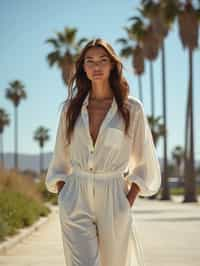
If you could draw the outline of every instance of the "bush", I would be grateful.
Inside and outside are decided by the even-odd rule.
[[[47,202],[51,202],[53,205],[57,205],[57,195],[56,193],[52,193],[50,192],[46,189],[45,180],[45,173],[41,175],[40,178],[39,182],[37,184],[37,189],[40,193],[42,196],[43,200]]]
[[[2,169],[1,167],[0,172],[0,192],[5,189],[13,191],[19,192],[24,195],[33,199],[34,199],[39,202],[42,202],[42,196],[38,190],[37,187],[35,180],[31,175],[24,174],[18,170],[12,169],[13,170]]]
[[[182,187],[178,188],[170,188],[170,193],[173,195],[184,195],[184,188]],[[197,186],[197,195],[200,195],[200,186]]]
[[[0,241],[4,239],[6,235],[8,235],[11,230],[10,225],[9,227],[8,223],[5,223],[7,222],[2,219],[4,218],[0,216]]]
[[[50,211],[50,209],[41,203],[27,196],[15,191],[5,189],[0,192],[0,240],[4,239],[6,235],[12,235],[16,233],[18,229],[28,226],[32,224],[41,216],[47,216]]]

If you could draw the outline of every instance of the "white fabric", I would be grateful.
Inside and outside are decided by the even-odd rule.
[[[128,199],[126,198],[127,188],[125,179],[121,177],[120,173],[114,171],[104,174],[105,173],[92,174],[83,170],[79,170],[68,177],[58,196],[59,213],[62,236],[65,259],[66,266],[144,266],[144,258],[142,246],[141,247],[136,223],[132,214]]]
[[[129,136],[123,135],[124,124],[123,120],[117,111],[117,104],[114,98],[112,104],[105,117],[102,123],[94,146],[89,132],[88,113],[87,108],[89,93],[84,101],[81,109],[81,113],[75,125],[74,133],[71,144],[67,143],[65,136],[65,117],[67,106],[62,111],[59,120],[53,156],[49,165],[45,181],[46,187],[50,192],[57,193],[56,182],[64,179],[65,183],[58,195],[59,212],[65,258],[66,266],[144,266],[144,260],[143,251],[137,233],[137,229],[134,217],[131,213],[132,210],[126,195],[129,189],[129,185],[133,182],[137,183],[141,190],[138,195],[147,196],[152,195],[160,189],[161,179],[159,164],[155,148],[153,144],[151,132],[145,116],[143,107],[141,102],[133,96],[129,96],[130,120]],[[129,169],[129,173],[126,180],[123,176]]]
[[[129,96],[130,109],[131,113],[130,126],[130,137],[125,136],[122,131],[124,127],[122,118],[117,111],[117,103],[114,97],[111,106],[101,125],[94,148],[89,130],[88,113],[86,106],[88,105],[89,92],[82,105],[81,114],[78,119],[75,126],[73,139],[69,146],[65,138],[65,114],[67,107],[62,111],[59,120],[55,145],[52,159],[49,165],[46,177],[46,184],[47,188],[50,192],[57,193],[56,181],[61,180],[66,180],[67,177],[72,174],[74,169],[82,169],[97,173],[100,172],[105,173],[109,171],[121,171],[122,173],[129,169],[129,173],[127,177],[129,184],[133,182],[137,183],[141,190],[138,195],[145,196],[150,196],[158,192],[161,184],[161,176],[159,163],[155,148],[153,143],[152,136],[142,103],[135,97]]]

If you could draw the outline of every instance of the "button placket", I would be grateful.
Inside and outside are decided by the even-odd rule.
[[[92,173],[94,173],[94,147],[92,146],[90,146],[89,152],[88,165],[89,171]],[[95,186],[94,181],[95,183],[94,176],[91,181],[92,181],[92,185],[93,197],[95,194]]]
[[[90,149],[88,161],[88,166],[91,172],[92,170],[93,172],[94,162],[94,151],[91,147]]]

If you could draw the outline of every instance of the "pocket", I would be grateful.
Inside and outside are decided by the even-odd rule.
[[[129,201],[127,197],[127,194],[124,192],[125,201],[127,202],[129,208],[131,208],[130,202]]]
[[[106,147],[110,147],[111,149],[111,147],[115,149],[120,149],[123,139],[124,135],[122,131],[120,129],[114,128],[107,128],[106,135],[105,137],[104,144]]]
[[[59,202],[64,190],[66,186],[66,180],[60,191],[58,194],[58,199],[57,197],[58,201]]]
[[[128,188],[126,180],[123,178],[121,178],[121,190],[123,195],[122,195],[126,203],[127,205],[128,203],[128,207],[131,208],[131,206],[127,197],[128,192]]]

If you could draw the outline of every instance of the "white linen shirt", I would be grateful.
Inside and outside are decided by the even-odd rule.
[[[96,141],[95,146],[93,144],[89,129],[89,121],[87,107],[90,92],[88,93],[82,105],[80,114],[75,124],[74,131],[70,144],[66,141],[65,134],[65,116],[67,109],[67,105],[62,109],[59,120],[57,131],[55,144],[52,158],[49,165],[45,179],[45,184],[49,192],[58,193],[56,183],[60,180],[65,181],[68,176],[73,174],[73,169],[87,171],[93,173],[101,173],[114,172],[118,171],[123,173],[128,171],[127,180],[130,185],[134,181],[140,188],[138,195],[145,196],[150,196],[157,193],[161,185],[161,178],[160,167],[150,128],[144,110],[143,105],[140,100],[133,96],[128,96],[130,112],[130,125],[129,132],[130,136],[123,134],[124,122],[118,111],[117,103],[114,97],[110,108],[101,124]]]

